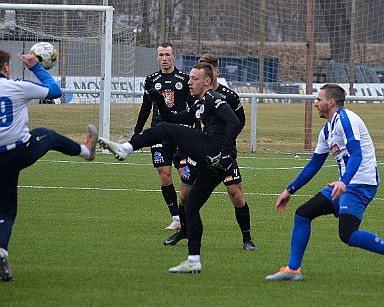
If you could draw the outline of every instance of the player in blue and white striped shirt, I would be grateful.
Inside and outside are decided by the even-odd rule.
[[[311,180],[320,169],[330,153],[335,157],[339,172],[339,179],[329,184],[316,195],[296,210],[292,235],[290,256],[288,265],[275,274],[267,276],[265,280],[302,280],[301,265],[305,250],[310,238],[312,220],[323,215],[333,214],[339,218],[339,238],[347,245],[360,248],[383,255],[384,251],[384,240],[370,232],[359,230],[365,209],[371,201],[376,193],[379,183],[379,179],[374,146],[369,133],[362,119],[352,111],[344,109],[345,93],[344,89],[335,84],[326,84],[320,88],[315,106],[318,110],[321,118],[327,119],[327,123],[320,132],[317,146],[311,159],[298,176],[282,193],[278,198],[276,204],[276,210],[281,213],[286,209],[291,195]]]
[[[98,136],[97,129],[92,125],[87,126],[86,139],[81,145],[51,130],[44,128],[37,128],[31,131],[28,127],[28,102],[32,99],[53,99],[58,98],[62,95],[62,91],[51,76],[32,55],[26,54],[19,57],[23,64],[33,72],[42,84],[18,79],[10,79],[11,54],[6,51],[0,49],[0,281],[8,281],[12,279],[12,274],[8,258],[8,246],[17,211],[17,188],[20,171],[33,164],[50,150],[55,150],[71,156],[80,156],[87,160],[94,160]]]

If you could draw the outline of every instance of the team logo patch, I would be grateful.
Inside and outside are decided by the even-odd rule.
[[[174,106],[175,95],[174,92],[165,92],[161,93],[163,94],[165,102],[168,108],[170,108]]]
[[[155,151],[153,157],[154,163],[160,163],[164,162],[164,159],[161,153],[162,152]]]
[[[341,151],[338,145],[336,144],[335,144],[330,147],[330,151],[331,151],[333,155],[337,155]]]
[[[154,87],[155,87],[156,90],[160,90],[162,87],[161,83],[156,83]]]
[[[181,82],[177,82],[175,85],[175,87],[177,90],[181,90],[183,88],[183,84]]]
[[[234,180],[235,179],[231,176],[227,176],[224,180],[224,182],[229,182]]]

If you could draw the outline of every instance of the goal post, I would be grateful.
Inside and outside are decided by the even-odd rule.
[[[114,7],[105,5],[67,5],[45,4],[12,4],[0,3],[0,12],[3,16],[8,12],[14,12],[11,24],[13,31],[1,40],[0,47],[10,51],[14,58],[20,52],[27,53],[32,45],[38,41],[49,41],[58,49],[59,57],[57,65],[49,71],[57,82],[61,85],[64,95],[57,103],[62,104],[61,118],[48,119],[51,108],[47,106],[43,109],[36,104],[32,104],[29,112],[37,112],[37,117],[31,116],[31,126],[46,124],[51,128],[60,130],[79,140],[82,130],[89,121],[94,123],[98,122],[100,136],[109,138],[111,134],[111,105],[113,100],[119,105],[114,112],[119,114],[124,112],[124,106],[132,109],[132,97],[128,97],[127,92],[116,88],[112,94],[112,83],[113,65],[118,66],[112,59],[114,43],[119,45],[119,54],[125,54],[120,50],[126,46],[131,47],[126,44],[119,44],[119,34],[121,30],[113,38],[113,19]],[[126,115],[130,118],[121,119],[121,123],[114,123],[114,129],[119,131],[113,133],[119,136],[132,134],[133,126],[133,111],[129,110]],[[14,60],[12,77],[20,77],[34,80],[34,76],[27,70]],[[121,82],[126,76],[114,76]],[[80,120],[83,127],[78,128]],[[83,20],[84,24],[79,24],[79,20]],[[126,121],[131,122],[127,128]],[[134,32],[127,34],[133,36]]]

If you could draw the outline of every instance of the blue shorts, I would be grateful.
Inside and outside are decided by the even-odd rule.
[[[320,192],[329,199],[333,205],[335,210],[335,216],[338,217],[341,213],[346,214],[350,214],[362,220],[364,212],[366,208],[373,198],[377,192],[378,186],[359,184],[352,184],[348,185],[346,190],[338,200],[333,200],[331,195],[333,187],[328,186]]]

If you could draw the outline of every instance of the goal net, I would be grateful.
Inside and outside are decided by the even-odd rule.
[[[122,90],[126,95],[112,96],[111,113],[111,136],[115,142],[130,137],[140,104],[130,104],[131,101],[140,103],[144,77],[160,69],[155,57],[156,47],[165,40],[174,44],[177,55],[175,65],[187,73],[202,54],[211,53],[219,58],[220,80],[241,95],[246,114],[247,124],[238,138],[239,151],[253,151],[271,153],[296,153],[311,150],[316,143],[318,131],[325,124],[313,107],[313,98],[303,100],[303,94],[314,96],[323,83],[337,83],[343,86],[350,98],[347,107],[360,112],[368,127],[376,145],[378,154],[384,154],[384,138],[380,124],[384,119],[384,2],[380,0],[294,0],[290,1],[264,0],[206,0],[98,0],[50,0],[51,3],[61,4],[96,5],[107,4],[114,7],[113,22],[112,92]],[[3,9],[0,13],[0,24],[11,38],[0,43],[10,47],[12,40],[21,44],[14,51],[27,50],[35,40],[49,40],[61,47],[65,31],[67,40],[66,75],[82,82],[77,83],[82,90],[92,90],[98,86],[98,81],[94,79],[100,68],[100,34],[103,24],[102,13],[69,12],[65,20],[62,12],[35,12],[33,18],[21,11],[6,14]],[[39,111],[41,118],[49,122],[50,116],[44,117],[48,110],[62,108],[62,115],[50,125],[61,125],[61,130],[75,125],[78,132],[89,119],[97,122],[99,97],[95,94],[81,94],[87,103],[72,103],[71,97],[79,98],[80,94],[68,93],[65,97],[66,103],[50,106]],[[60,63],[51,72],[61,77]],[[250,95],[257,95],[257,108],[252,104]],[[54,30],[60,34],[52,35],[46,33]],[[27,0],[19,0],[18,3],[32,3]],[[46,3],[42,0],[34,0],[33,3]],[[68,115],[74,109],[80,112]],[[85,72],[79,72],[83,69],[91,69]],[[29,33],[21,36],[17,33]],[[86,120],[80,116],[89,116]]]
[[[58,50],[58,60],[55,66],[49,70],[51,74],[63,90],[63,97],[53,100],[40,100],[32,101],[29,107],[30,117],[30,127],[43,126],[53,129],[79,141],[84,138],[84,131],[87,124],[91,123],[99,127],[101,135],[120,139],[129,138],[133,130],[135,97],[131,94],[140,91],[140,84],[135,82],[134,69],[134,56],[135,30],[129,26],[112,26],[113,8],[107,6],[75,5],[56,5],[20,4],[1,4],[0,19],[2,26],[2,37],[0,43],[0,48],[10,51],[13,57],[12,66],[12,77],[32,80],[36,80],[33,74],[16,59],[18,54],[29,53],[31,46],[38,42],[49,42]]]

